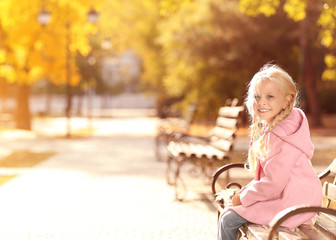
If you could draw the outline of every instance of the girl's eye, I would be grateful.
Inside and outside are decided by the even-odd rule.
[[[270,99],[275,97],[271,95],[268,95],[267,98]]]
[[[255,99],[258,100],[261,98],[259,95],[255,95]]]

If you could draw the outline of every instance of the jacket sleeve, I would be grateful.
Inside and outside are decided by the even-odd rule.
[[[262,170],[261,177],[259,181],[252,181],[245,190],[241,193],[240,198],[243,206],[246,207],[251,205],[257,202],[270,200],[278,198],[281,194],[286,185],[289,181],[292,169],[295,163],[295,161],[299,156],[299,151],[293,146],[284,141],[277,136],[270,132],[267,147],[267,156],[265,160],[261,162]]]

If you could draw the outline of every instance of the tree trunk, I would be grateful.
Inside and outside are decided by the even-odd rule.
[[[319,104],[317,90],[316,77],[315,79],[313,71],[312,57],[309,49],[308,48],[306,53],[305,70],[305,87],[307,95],[307,100],[309,108],[310,116],[311,114],[310,122],[311,126],[322,126],[321,118],[321,114]]]
[[[0,111],[5,112],[7,111],[6,99],[7,91],[7,84],[5,79],[4,78],[0,78],[0,103],[1,101],[0,107]]]
[[[16,128],[21,129],[27,130],[31,130],[31,118],[29,106],[29,101],[30,89],[29,85],[25,84],[18,84],[17,101],[16,116]]]
[[[302,94],[303,106],[304,108],[308,107],[311,118],[311,123],[310,121],[311,126],[322,126],[320,109],[319,104],[317,90],[317,80],[314,75],[314,67],[312,61],[312,56],[311,52],[312,44],[311,44],[309,27],[311,15],[312,6],[315,4],[312,0],[307,1],[306,15],[305,19],[303,19],[301,27],[301,38],[300,42],[301,46],[302,62],[301,61],[302,87]]]
[[[47,79],[46,84],[46,97],[45,108],[44,115],[46,115],[46,116],[50,115],[51,111],[52,97],[51,88],[51,84]]]

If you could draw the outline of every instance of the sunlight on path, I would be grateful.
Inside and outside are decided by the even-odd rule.
[[[83,129],[93,128],[93,135],[97,136],[118,135],[142,135],[153,136],[156,132],[156,127],[158,120],[155,118],[137,117],[132,118],[95,118],[91,121],[86,118],[71,118],[71,131],[75,132],[76,130]],[[32,129],[36,134],[44,136],[66,136],[66,118],[48,118],[44,119],[42,118],[38,118],[33,121],[33,125]]]
[[[55,171],[51,170],[21,177],[4,186],[1,190],[0,195],[2,199],[0,221],[0,239],[26,240],[31,239],[37,240],[42,239],[107,239],[130,239],[205,239],[204,236],[215,236],[216,214],[209,214],[209,210],[201,204],[193,205],[172,201],[173,191],[162,181],[143,178],[121,177],[117,178],[111,177],[97,177],[74,172]],[[16,185],[20,185],[24,181],[27,188],[17,191]]]

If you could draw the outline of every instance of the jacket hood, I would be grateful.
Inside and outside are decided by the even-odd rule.
[[[313,156],[314,148],[310,137],[310,133],[308,121],[303,111],[295,107],[288,116],[283,120],[275,127],[270,132],[273,133],[284,141],[294,146],[304,153],[310,160]]]

